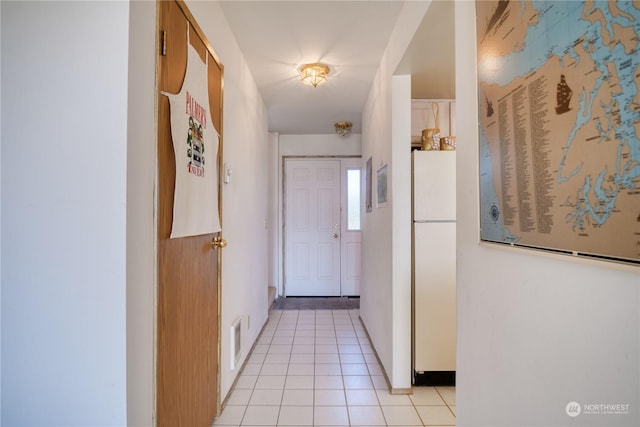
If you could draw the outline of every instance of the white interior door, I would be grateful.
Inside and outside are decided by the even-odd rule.
[[[341,292],[340,286],[341,274],[340,244],[341,224],[340,212],[341,198],[341,160],[327,160],[285,159],[285,279],[284,284],[285,296],[340,296]]]

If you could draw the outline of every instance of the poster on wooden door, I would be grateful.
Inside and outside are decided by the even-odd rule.
[[[171,131],[176,163],[176,174],[173,213],[173,220],[170,238],[176,238],[221,232],[218,209],[218,179],[217,160],[219,141],[219,134],[213,125],[210,113],[208,89],[207,63],[202,61],[197,52],[191,45],[187,36],[188,53],[186,74],[180,92],[176,94],[162,92],[170,101]]]

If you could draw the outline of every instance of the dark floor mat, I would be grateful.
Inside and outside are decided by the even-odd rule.
[[[359,298],[355,297],[278,297],[273,304],[273,310],[303,310],[344,309],[358,309],[360,305]]]

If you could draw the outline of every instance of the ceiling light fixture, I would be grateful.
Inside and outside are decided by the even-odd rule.
[[[307,85],[315,87],[325,83],[330,70],[328,66],[324,64],[320,63],[313,63],[309,64],[305,64],[300,67],[299,70],[302,82]]]
[[[342,121],[335,123],[335,131],[342,136],[344,136],[351,133],[352,127],[352,123],[350,122],[345,121]]]

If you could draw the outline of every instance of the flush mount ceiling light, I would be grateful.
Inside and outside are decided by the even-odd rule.
[[[350,122],[345,121],[341,121],[334,124],[336,133],[340,134],[340,135],[344,136],[350,133],[352,128],[352,123]]]
[[[300,67],[299,70],[302,82],[307,85],[315,87],[325,83],[330,70],[328,66],[324,64],[320,63],[313,63],[309,64],[305,64]]]

